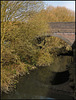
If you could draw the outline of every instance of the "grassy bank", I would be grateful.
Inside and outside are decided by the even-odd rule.
[[[32,70],[36,68],[35,66],[29,64],[25,64],[21,62],[17,63],[19,64],[15,64],[9,65],[7,67],[7,65],[1,68],[1,92],[5,92],[6,93],[11,92],[15,87],[16,89],[16,83],[18,83],[18,81],[19,77],[24,75],[29,74],[29,70]]]
[[[23,55],[21,56],[17,54],[16,54],[14,50],[7,48],[4,47],[3,49],[2,56],[2,60],[1,75],[1,92],[3,92],[7,93],[11,91],[12,91],[13,88],[16,88],[16,83],[18,82],[18,78],[21,76],[28,74],[29,74],[29,70],[32,70],[40,66],[40,67],[45,66],[51,66],[52,63],[54,63],[55,59],[57,56],[57,54],[61,53],[65,53],[73,49],[70,46],[60,39],[59,38],[51,37],[47,38],[47,37],[45,38],[46,42],[44,46],[44,42],[43,44],[44,40],[40,42],[42,43],[38,44],[37,41],[35,43],[37,44],[33,44],[36,46],[36,53],[37,54],[33,55],[32,59],[30,56]],[[38,48],[41,46],[43,48]]]

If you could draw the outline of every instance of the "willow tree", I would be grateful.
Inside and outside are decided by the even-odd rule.
[[[48,29],[46,28],[47,26],[45,22],[45,18],[44,20],[41,14],[38,13],[44,8],[43,3],[42,1],[2,1],[1,4],[1,32],[2,30],[1,37],[1,46],[2,44],[1,50],[2,48],[1,52],[2,50],[3,52],[3,47],[7,47],[7,45],[9,49],[13,49],[15,50],[17,54],[21,54],[21,56],[24,55],[22,56],[30,55],[30,57],[32,53],[32,56],[35,51],[36,51],[35,48],[32,43],[33,38],[38,34],[42,33],[42,31],[44,32]]]
[[[42,2],[30,1],[31,2],[27,1],[1,1],[1,24],[2,28],[1,26],[2,32],[1,36],[2,40],[1,38],[2,42],[5,35],[5,32],[7,28],[7,25],[10,20],[10,22],[13,21],[25,21],[26,22],[30,16],[36,13],[42,9],[43,7],[43,3]]]

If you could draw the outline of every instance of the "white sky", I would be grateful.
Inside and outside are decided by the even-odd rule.
[[[44,1],[45,5],[45,7],[50,6],[50,5],[55,7],[59,6],[63,7],[63,6],[71,10],[75,11],[75,1]]]

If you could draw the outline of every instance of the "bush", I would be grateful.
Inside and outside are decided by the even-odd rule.
[[[54,59],[53,60],[52,54],[51,56],[49,52],[42,51],[39,56],[37,63],[37,66],[50,66],[52,64]]]
[[[8,48],[4,48],[2,52],[2,66],[10,65],[15,64],[17,64],[19,60],[19,57],[15,54],[11,52],[13,51]]]

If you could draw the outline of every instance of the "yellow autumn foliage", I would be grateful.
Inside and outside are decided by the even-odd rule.
[[[49,29],[48,22],[66,22],[73,21],[74,23],[75,19],[74,12],[71,11],[64,7],[49,7],[46,9],[44,9],[42,1],[13,1],[1,1],[1,91],[5,92],[9,91],[9,85],[10,87],[13,83],[14,85],[14,78],[17,76],[22,75],[29,71],[30,69],[34,69],[35,67],[35,65],[40,66],[49,66],[53,63],[54,59],[53,60],[53,55],[49,53],[52,48],[57,47],[60,43],[61,45],[63,44],[60,39],[52,37],[50,38],[45,38],[46,43],[44,46],[44,43],[38,45],[42,46],[42,49],[37,48],[37,43],[33,40],[38,36],[40,36],[46,34]],[[68,48],[69,47],[65,48],[68,49]],[[35,45],[36,43],[36,47]]]

